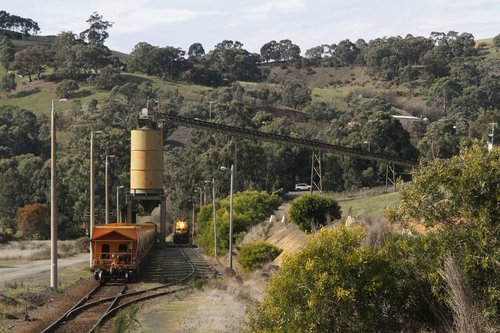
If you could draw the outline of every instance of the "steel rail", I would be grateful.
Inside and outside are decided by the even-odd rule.
[[[176,293],[177,292],[185,290],[189,288],[190,287],[186,286],[173,290],[165,291],[148,295],[128,301],[128,302],[121,304],[111,309],[104,314],[99,320],[96,324],[88,333],[92,333],[96,331],[94,330],[101,325],[104,320],[105,320],[119,310],[126,307],[136,303],[157,297]]]
[[[169,113],[157,113],[157,118],[161,118],[174,123],[189,127],[207,130],[226,134],[236,136],[247,139],[254,139],[279,144],[297,146],[327,153],[336,153],[355,157],[365,159],[385,162],[412,167],[418,165],[417,161],[408,160],[388,155],[364,151],[331,144],[319,141],[297,138],[283,135],[273,134],[245,128],[232,126],[185,117],[180,116]]]
[[[193,277],[197,271],[196,265],[190,257],[179,247],[177,248],[185,260],[189,267],[184,276],[172,282],[167,283],[154,287],[141,290],[137,290],[128,292],[124,292],[126,288],[126,284],[116,295],[102,298],[89,303],[83,304],[86,301],[100,289],[103,285],[101,283],[79,300],[71,309],[67,311],[58,319],[45,329],[42,333],[47,333],[52,332],[57,329],[59,325],[66,321],[74,314],[103,303],[111,302],[107,309],[92,328],[89,332],[92,332],[108,318],[118,310],[134,303],[157,297],[174,293],[189,288],[188,286],[172,290],[163,291],[155,293],[151,293],[157,290],[174,286],[180,284]],[[122,304],[117,305],[120,300],[146,293],[150,293],[141,297],[138,297]],[[197,253],[197,251],[192,250],[211,270],[216,275],[217,271]]]
[[[87,300],[94,294],[102,287],[102,284],[98,284],[96,287],[89,292],[76,303],[72,308],[67,311],[60,317],[49,326],[40,333],[46,333],[51,332],[58,326],[67,318],[76,311],[74,310],[77,309],[83,304],[81,303],[85,302]]]
[[[207,276],[207,278],[210,278],[219,274],[219,272],[200,255],[198,251],[194,248],[188,248],[204,265],[204,267],[199,268],[199,264],[197,265],[192,259],[190,255],[188,259],[192,262],[198,272],[204,275],[208,275],[206,270],[211,270],[209,271],[213,274],[211,276]]]
[[[157,297],[169,294],[172,294],[179,291],[187,289],[189,287],[183,287],[178,289],[160,292],[147,295],[131,300],[125,303],[115,306],[116,302],[113,303],[92,328],[88,333],[92,333],[98,327],[109,317],[113,314],[120,309],[135,303]],[[136,294],[149,292],[168,287],[179,284],[185,281],[193,276],[196,270],[192,262],[191,261],[181,248],[178,248],[180,252],[184,257],[186,261],[190,266],[190,271],[184,277],[177,280],[176,281],[159,286],[139,291],[121,295],[117,296],[117,300],[118,299],[129,297]]]

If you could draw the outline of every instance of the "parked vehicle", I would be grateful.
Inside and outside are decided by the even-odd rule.
[[[299,183],[295,184],[295,190],[298,191],[310,191],[311,189],[311,185],[304,183]]]

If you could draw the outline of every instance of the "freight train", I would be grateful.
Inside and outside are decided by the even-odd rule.
[[[102,282],[109,280],[117,280],[122,279],[128,282],[137,276],[146,256],[156,242],[156,224],[150,222],[141,224],[119,223],[115,223],[97,226],[93,228],[91,243],[93,254],[92,262],[94,270],[94,278]]]
[[[173,242],[176,244],[187,244],[191,242],[191,231],[189,223],[185,221],[178,221],[174,224],[173,237]]]

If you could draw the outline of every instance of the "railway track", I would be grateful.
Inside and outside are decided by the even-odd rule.
[[[96,284],[95,288],[87,294],[76,304],[48,327],[41,333],[58,332],[92,332],[98,327],[102,326],[105,321],[115,315],[121,309],[152,298],[176,293],[189,287],[186,283],[195,279],[207,279],[219,273],[203,259],[195,248],[174,246],[153,249],[150,259],[141,275],[141,282],[150,283],[156,286],[144,289],[137,290],[138,284],[109,283],[105,285]]]

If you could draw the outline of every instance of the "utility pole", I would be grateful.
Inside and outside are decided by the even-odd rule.
[[[229,267],[232,271],[233,267],[232,262],[232,258],[233,236],[233,199],[234,193],[233,189],[234,185],[234,163],[233,165],[232,163],[231,168],[228,168],[223,166],[222,165],[221,170],[226,171],[230,171],[230,207],[229,240]]]
[[[51,288],[57,290],[58,283],[57,270],[57,239],[58,235],[57,230],[57,183],[56,160],[56,133],[55,110],[55,100],[52,100],[51,119],[51,189],[50,193],[51,203],[51,273],[50,284]]]
[[[51,107],[51,183],[50,190],[51,212],[51,216],[50,220],[51,224],[51,265],[50,284],[51,288],[57,290],[58,285],[57,262],[57,248],[58,226],[57,219],[58,221],[57,198],[57,171],[56,154],[57,150],[56,139],[56,115],[55,104],[56,100],[52,100]],[[57,101],[67,101],[67,99],[61,99]]]
[[[109,158],[117,157],[114,155],[106,155],[105,158],[105,224],[109,224],[109,207],[108,182],[108,174]]]
[[[116,218],[118,223],[121,223],[121,215],[120,204],[120,200],[119,196],[120,192],[119,190],[124,188],[123,184],[122,186],[117,186],[116,189]]]
[[[214,256],[216,260],[217,258],[217,235],[216,216],[216,206],[215,187],[215,181],[214,177],[211,181],[209,180],[204,181],[205,184],[207,184],[211,183],[212,185],[212,189],[213,209],[213,215],[214,233]]]
[[[90,225],[89,236],[92,241],[92,235],[95,224],[95,210],[94,212],[95,204],[94,191],[95,187],[94,182],[94,136],[96,133],[100,133],[103,131],[91,131],[90,142]],[[89,262],[90,267],[93,267],[93,250],[91,244],[90,249],[90,264]]]

